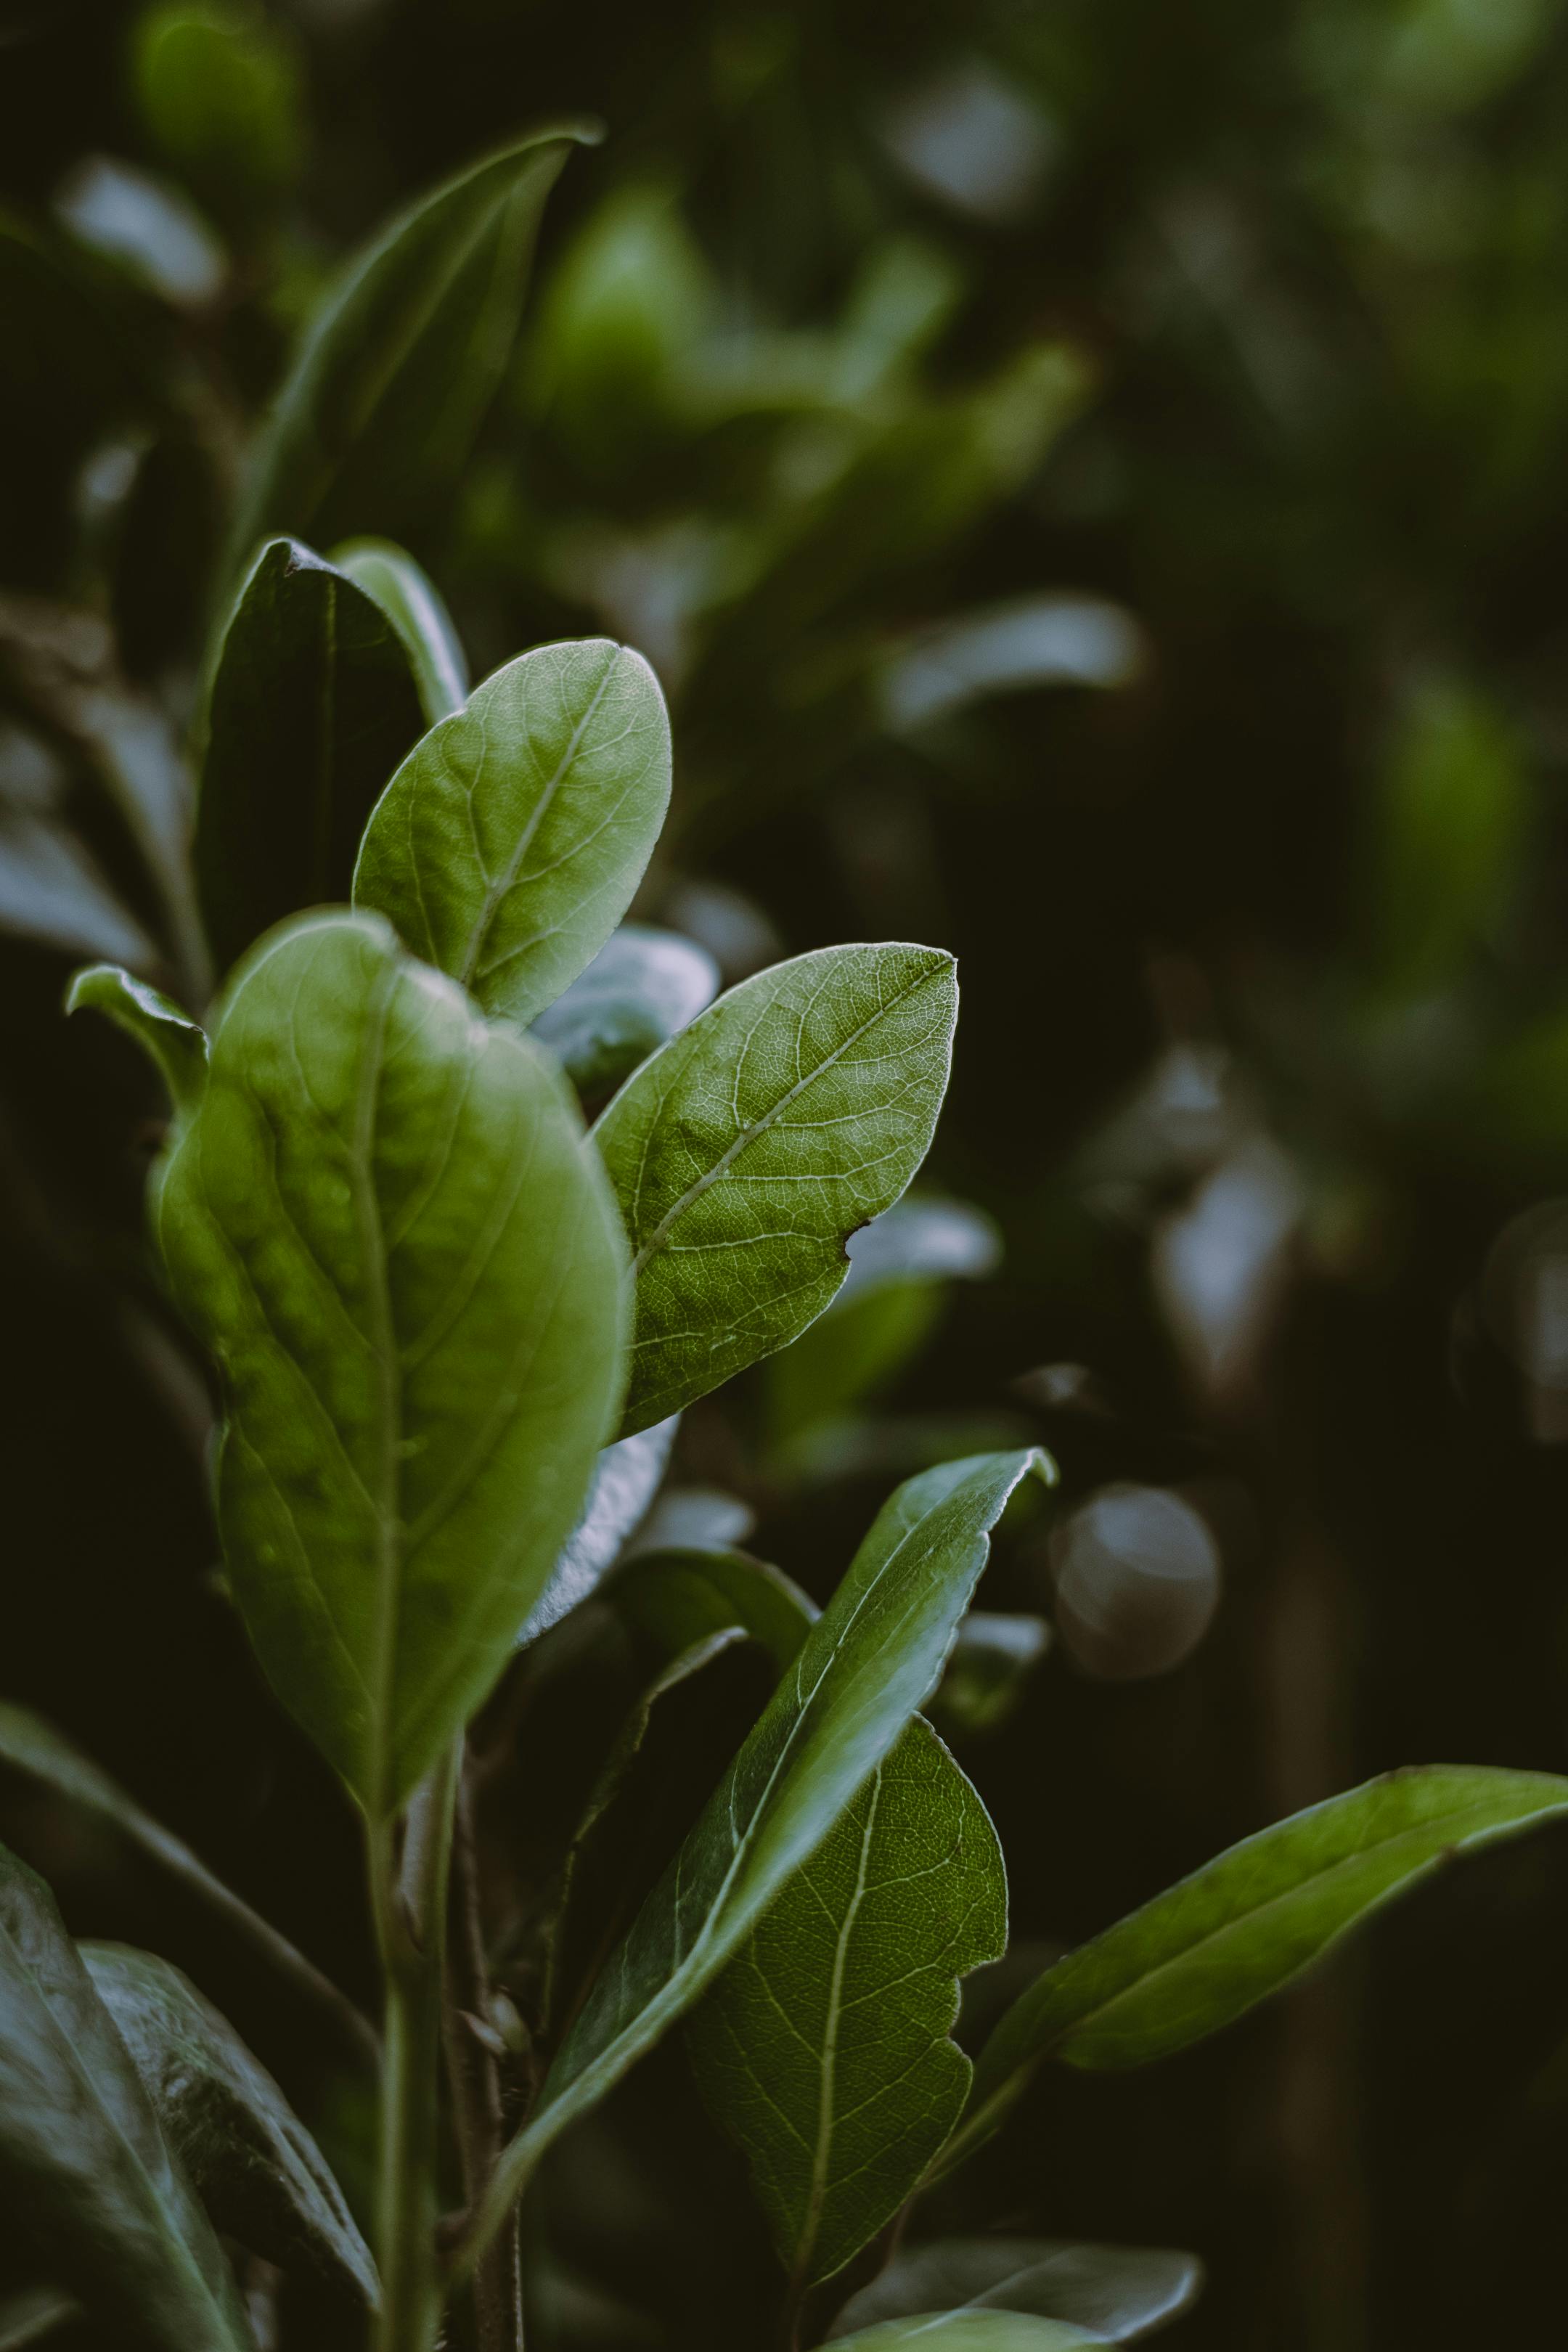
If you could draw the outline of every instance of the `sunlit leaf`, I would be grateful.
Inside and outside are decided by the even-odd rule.
[[[68,2282],[70,2290],[120,2340],[142,2342],[159,2352],[248,2352],[251,2338],[218,2241],[167,2144],[127,2051],[63,1927],[47,1886],[11,1855],[0,1849],[0,2160],[9,2230],[18,2231],[39,2267]]]
[[[214,954],[224,970],[271,923],[308,907],[347,899],[362,832],[374,804],[425,724],[416,679],[404,640],[377,601],[297,541],[279,539],[263,550],[239,593],[228,624],[212,688],[196,821],[195,863],[204,914]]]
[[[287,2272],[302,2272],[364,2309],[374,2309],[380,2290],[371,2256],[321,2152],[273,2081],[222,2016],[175,1968],[153,1955],[114,1944],[85,1943],[79,1948],[93,1984],[128,2050],[168,2141],[218,2231]]]
[[[909,1482],[889,1498],[711,1801],[596,1985],[549,2073],[531,2120],[508,2148],[480,2214],[479,2236],[493,2231],[545,2149],[574,2117],[590,2108],[705,1990],[798,1867],[820,1843],[930,1691],[989,1551],[988,1537],[1014,1489],[1032,1467],[1046,1475],[1045,1457],[1025,1451],[946,1465]]]
[[[636,1255],[637,1318],[625,1433],[677,1410],[795,1337],[830,1303],[845,1278],[847,1235],[897,1201],[927,1152],[945,1087],[957,1003],[952,958],[935,949],[895,944],[821,950],[765,971],[730,992],[629,1078],[595,1129]]]
[[[970,2109],[943,2167],[984,2137],[1016,2099],[1035,2068],[1048,2057],[1086,2068],[1127,2068],[1164,2057],[1219,2029],[1297,1975],[1356,1924],[1450,1859],[1568,1811],[1568,1779],[1487,1768],[1435,1766],[1395,1772],[1287,1819],[1243,1842],[1056,1964],[1006,2013],[979,2054]]]
[[[413,951],[461,982],[489,1012],[527,1026],[595,958],[625,912],[649,858],[668,803],[671,767],[668,721],[657,679],[641,656],[604,638],[543,646],[511,661],[475,688],[466,708],[426,734],[392,780],[368,825],[353,879],[354,903],[386,914]]]
[[[838,2314],[829,2333],[830,2342],[880,2323],[941,2308],[1000,2309],[1072,2324],[1092,2331],[1096,2337],[1117,2343],[1139,2339],[1174,2318],[1194,2300],[1202,2284],[1203,2267],[1194,2255],[1169,2250],[1044,2241],[951,2238],[900,2249],[876,2280],[855,2294]]]
[[[790,1880],[689,2020],[687,2032],[698,2079],[710,2110],[741,2144],[786,2270],[801,2284],[833,2275],[900,2210],[957,2122],[970,2084],[971,2063],[951,2039],[962,1977],[1001,1956],[1006,1942],[1006,1876],[996,1836],[979,1798],[935,1734],[919,1719],[910,1725],[820,1845]]]
[[[624,1286],[615,1216],[558,1073],[517,1033],[484,1024],[453,983],[404,958],[379,919],[343,914],[304,919],[268,937],[237,972],[216,1014],[206,1094],[175,1147],[162,1190],[157,1229],[177,1299],[225,1371],[230,1415],[218,1468],[218,1508],[234,1591],[261,1660],[281,1696],[374,1817],[394,1810],[486,1694],[575,1520],[619,1391]]]

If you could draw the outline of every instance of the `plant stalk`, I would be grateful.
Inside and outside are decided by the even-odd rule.
[[[463,1746],[458,1738],[410,1801],[400,1862],[395,1858],[392,1823],[379,1824],[371,1832],[373,1897],[385,1990],[385,2021],[377,2200],[377,2234],[383,2291],[376,2352],[433,2352],[440,2326],[443,2294],[436,2243],[440,2060],[447,1894],[454,1803]]]
[[[468,2207],[475,2210],[488,2190],[503,2144],[504,2126],[500,2066],[490,2041],[490,1982],[481,1913],[470,1786],[464,1775],[457,1790],[449,1902],[446,2020],[447,2056]],[[471,2283],[478,2352],[522,2352],[523,2328],[517,2211],[516,2208],[479,2259]]]

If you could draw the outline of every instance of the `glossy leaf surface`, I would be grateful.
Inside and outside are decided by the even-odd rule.
[[[627,922],[616,930],[584,971],[534,1024],[534,1034],[551,1048],[581,1095],[603,1097],[709,1006],[719,989],[718,967],[709,951],[680,934]]]
[[[195,2188],[216,2230],[284,2270],[312,2274],[363,2308],[372,2309],[378,2301],[378,2282],[370,2254],[322,2155],[273,2080],[223,2017],[175,1968],[153,1955],[113,1944],[86,1943],[79,1948],[94,1986],[128,2050],[168,2141]]]
[[[332,550],[332,560],[339,569],[379,605],[400,636],[416,679],[426,724],[433,726],[462,707],[469,691],[466,659],[447,608],[425,571],[403,550],[387,541],[362,537]]]
[[[928,1150],[946,1084],[957,1003],[952,958],[935,949],[896,944],[825,949],[776,967],[733,989],[635,1074],[605,1113],[595,1131],[635,1250],[636,1325],[625,1433],[663,1417],[792,1339],[829,1304],[845,1277],[847,1236],[899,1198]]]
[[[1134,2066],[1168,2055],[1226,2024],[1307,1967],[1355,1924],[1451,1858],[1568,1811],[1568,1780],[1480,1767],[1432,1766],[1395,1772],[1289,1818],[1241,1843],[1049,1969],[1005,2016],[979,2055],[971,2105],[954,2155],[984,2135],[1017,2095],[1032,2068],[1049,2056],[1089,2069]]]
[[[931,1689],[989,1551],[989,1533],[1018,1483],[1032,1467],[1047,1475],[1045,1457],[1024,1451],[942,1465],[906,1483],[886,1503],[825,1612],[816,1622],[721,1785],[601,1978],[548,2075],[533,2118],[508,2150],[481,2215],[481,2231],[493,2229],[544,2149],[575,2116],[590,2107],[709,1986],[796,1869],[821,1843]]]
[[[402,956],[384,923],[350,914],[307,917],[267,940],[234,980],[216,1020],[207,1093],[169,1160],[157,1222],[176,1297],[224,1369],[231,1412],[218,1473],[218,1508],[235,1594],[263,1664],[281,1696],[373,1816],[393,1811],[487,1692],[575,1520],[619,1391],[624,1277],[615,1216],[559,1074],[523,1037],[485,1024],[450,982]]]
[[[55,2273],[121,2340],[164,2352],[247,2352],[251,2339],[217,2239],[166,2142],[129,2055],[41,1879],[0,1849],[0,2176],[4,2179],[7,2218],[41,2267]]]
[[[1102,2343],[1107,2339],[1062,2322],[999,2311],[980,2310],[920,2315],[878,2326],[837,2340],[843,2352],[1074,2352],[1074,2348]]]
[[[533,242],[545,199],[574,143],[593,134],[569,126],[534,134],[465,171],[405,211],[348,268],[319,312],[284,384],[261,441],[234,538],[237,564],[270,531],[311,532],[322,544],[363,530],[403,531],[408,520],[424,518],[456,480],[509,362],[524,297]]]
[[[300,541],[279,538],[263,550],[234,604],[213,683],[196,820],[195,865],[204,917],[216,963],[225,970],[266,928],[304,908],[347,899],[361,835],[378,796],[425,725],[416,683],[402,638],[378,603]]]
[[[958,1979],[1003,1954],[1006,1939],[1006,1879],[1000,1847],[981,1801],[935,1734],[920,1719],[910,1723],[816,1851],[791,1879],[692,2017],[687,2032],[699,2082],[710,2110],[742,2145],[786,2270],[803,2284],[834,2274],[900,2209],[957,2121],[972,2078],[970,2062],[949,2037],[958,2011]]]
[[[489,1013],[528,1025],[582,971],[602,948],[630,901],[662,825],[670,791],[670,730],[658,684],[642,656],[603,638],[541,646],[507,664],[475,689],[465,709],[429,731],[393,778],[367,828],[353,880],[355,904],[387,915],[412,950],[460,981]]]
[[[665,1472],[679,1418],[676,1416],[607,1447],[600,1454],[580,1518],[557,1559],[549,1582],[519,1633],[519,1643],[531,1642],[588,1596],[614,1563],[626,1540],[647,1513]]]
[[[942,2308],[996,2308],[1075,2324],[1112,2343],[1139,2339],[1175,2317],[1194,2301],[1202,2284],[1202,2266],[1194,2256],[1171,2250],[1027,2240],[952,2238],[901,2249],[877,2279],[852,2297],[835,2320],[829,2341],[886,2321]]]

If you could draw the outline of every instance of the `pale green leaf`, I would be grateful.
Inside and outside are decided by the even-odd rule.
[[[275,531],[310,532],[322,544],[365,530],[404,531],[406,522],[430,517],[455,485],[510,360],[539,221],[547,195],[574,145],[597,135],[584,125],[543,130],[468,169],[405,210],[348,267],[306,336],[262,436],[233,538],[236,568],[262,538]]]
[[[605,638],[543,646],[511,661],[477,688],[466,707],[425,735],[390,782],[367,827],[354,876],[354,904],[386,914],[412,950],[466,985],[488,1012],[527,1026],[594,960],[626,910],[649,858],[669,801],[671,765],[668,720],[657,680],[642,656]]]
[[[1006,1942],[1006,1877],[1000,1848],[983,1803],[935,1734],[919,1717],[909,1726],[816,1852],[790,1880],[689,2021],[687,2038],[707,2105],[742,2146],[782,2258],[794,2281],[807,2284],[835,2273],[900,2210],[958,2120],[970,2084],[971,2063],[951,2039],[962,1977],[1002,1955]]]
[[[372,916],[309,917],[271,934],[237,973],[216,1019],[207,1092],[169,1160],[157,1223],[176,1297],[226,1373],[230,1415],[217,1474],[219,1515],[235,1595],[265,1668],[283,1698],[374,1817],[394,1810],[488,1692],[575,1520],[619,1391],[625,1277],[614,1213],[558,1072],[524,1037],[485,1023],[450,981],[401,955],[388,928]]]
[[[165,2135],[217,2230],[286,2272],[303,2272],[365,2310],[376,2307],[380,2288],[369,2252],[321,2154],[274,2082],[223,2017],[178,1970],[158,1957],[119,1945],[84,1942],[79,1948],[92,1982],[127,2048]]]
[[[233,2280],[216,2236],[159,2126],[137,2073],[42,1880],[0,1848],[0,2171],[9,2231],[16,2231],[41,2269],[65,2283],[95,2318],[151,2352],[247,2352],[251,2341]]]
[[[636,1327],[624,1433],[667,1415],[793,1339],[829,1304],[845,1278],[847,1237],[899,1199],[929,1149],[946,1084],[957,1003],[953,960],[940,950],[890,943],[821,950],[763,972],[730,992],[629,1078],[595,1129],[635,1250]]]
[[[1203,2282],[1203,2266],[1194,2255],[1172,2250],[1047,2241],[952,2238],[900,2249],[875,2281],[856,2294],[839,2313],[828,2336],[830,2343],[880,2323],[941,2308],[998,2309],[1070,2323],[1116,2344],[1142,2338],[1179,2315],[1195,2299]]]
[[[469,688],[463,650],[445,604],[426,572],[405,551],[387,541],[362,537],[333,549],[331,560],[338,568],[382,608],[402,642],[416,678],[426,723],[433,726],[463,707]]]
[[[1088,2069],[1132,2067],[1166,2056],[1221,2028],[1300,1973],[1357,1923],[1452,1858],[1568,1811],[1568,1779],[1480,1767],[1431,1766],[1395,1772],[1284,1820],[1241,1843],[1056,1964],[1019,1998],[987,2041],[977,2062],[970,2111],[943,2162],[944,2169],[994,2127],[1039,2063],[1049,2057]]]
[[[533,2116],[503,2157],[472,2243],[494,2232],[547,2146],[610,2088],[710,1985],[798,1867],[820,1843],[932,1687],[988,1553],[990,1533],[1014,1489],[1031,1468],[1048,1475],[1045,1456],[1026,1451],[942,1465],[906,1483],[886,1503],[825,1612],[816,1622],[722,1783],[598,1981],[548,2074]]]
[[[875,2326],[837,2340],[840,2352],[1074,2352],[1074,2348],[1100,2344],[1108,2340],[1065,2323],[996,2310],[917,2315]]]

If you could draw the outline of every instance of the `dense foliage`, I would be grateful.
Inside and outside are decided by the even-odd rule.
[[[1529,2326],[1550,2284],[1566,1896],[1552,1832],[1455,1873],[1373,1944],[1190,2061],[1106,2085],[1226,2026],[1437,1862],[1561,1811],[1562,1083],[1555,525],[1563,493],[1556,12],[1315,0],[1257,20],[1230,7],[688,15],[530,26],[488,5],[248,10],[177,1],[26,17],[8,53],[0,265],[0,886],[15,1519],[38,1522],[7,1615],[1,2153],[12,2209],[4,2341],[311,2344],[430,2345],[444,2300],[458,2343],[566,2347],[902,2340],[911,2314],[956,2351],[1027,2352],[1173,2327],[1172,2344],[1458,2343]],[[965,1008],[932,1185],[917,1183],[947,1085],[957,955]],[[1431,1752],[1488,1760],[1372,1778]]]

